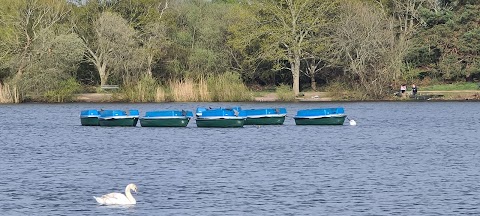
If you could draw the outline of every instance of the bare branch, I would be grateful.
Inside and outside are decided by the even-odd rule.
[[[161,11],[160,12],[160,17],[159,15],[160,19],[161,19],[165,11],[168,7],[168,0],[165,0],[165,3],[163,8],[161,10],[160,8],[161,4],[159,3],[158,7],[157,5],[157,10]]]

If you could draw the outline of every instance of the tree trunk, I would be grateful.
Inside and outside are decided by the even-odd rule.
[[[12,93],[13,102],[15,103],[19,103],[23,100],[21,96],[22,95],[19,88],[19,83],[21,79],[22,75],[22,73],[20,69],[19,68],[19,72],[16,74],[15,75],[13,79],[12,86],[13,86]]]
[[[295,55],[294,58],[294,60],[291,66],[292,73],[293,79],[293,89],[295,96],[298,96],[300,92],[299,86],[300,84],[299,80],[300,74],[300,57],[299,55]]]
[[[312,90],[315,91],[317,90],[316,85],[315,73],[316,69],[316,65],[314,64],[313,64],[307,69],[309,69],[309,73],[310,77],[311,85]]]
[[[13,89],[13,102],[15,103],[19,103],[21,102],[21,98],[19,97],[19,93],[18,89],[17,84],[14,84]]]
[[[104,62],[103,64],[99,63],[98,65],[97,63],[97,70],[98,70],[101,81],[101,86],[106,85],[108,80],[108,75],[106,69],[106,65]]]
[[[311,87],[313,91],[317,91],[316,84],[315,76],[312,74],[310,78],[311,78]]]
[[[152,65],[154,56],[153,55],[149,55],[147,59],[147,69],[146,73],[149,78],[152,78],[153,74],[152,73]]]

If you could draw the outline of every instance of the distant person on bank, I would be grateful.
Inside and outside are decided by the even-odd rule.
[[[412,86],[412,95],[415,96],[416,96],[418,90],[416,85],[414,83]]]
[[[406,84],[402,84],[400,90],[401,93],[404,94],[406,92],[407,88]]]

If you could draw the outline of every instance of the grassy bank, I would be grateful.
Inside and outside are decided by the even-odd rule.
[[[422,91],[424,92],[419,92],[419,96],[434,95],[443,95],[439,98],[434,98],[431,100],[444,101],[450,101],[473,100],[480,100],[480,91],[442,91],[444,92],[436,91]],[[329,92],[302,92],[303,96],[297,97],[293,101],[327,102],[330,101],[360,101],[358,100],[341,98],[337,98],[331,95],[336,95]],[[107,93],[88,93],[84,94],[78,94],[76,102],[125,102],[125,101],[113,96],[113,94]],[[271,92],[262,91],[258,92],[253,92],[254,96],[252,101],[263,102],[292,102],[292,100],[282,100],[276,92]],[[390,97],[384,100],[382,101],[408,101],[415,100],[408,97]],[[348,96],[348,91],[343,94]],[[200,100],[196,102],[204,102]],[[163,99],[158,102],[164,101]]]
[[[321,92],[302,92],[300,96],[295,97],[289,85],[282,85],[275,87],[263,88],[253,87],[254,91],[246,87],[238,76],[232,73],[227,73],[219,76],[205,76],[197,78],[189,78],[174,80],[164,83],[159,83],[151,78],[145,77],[131,85],[120,86],[120,90],[106,91],[98,87],[91,87],[79,86],[75,83],[67,82],[57,91],[49,91],[45,96],[30,97],[29,101],[44,102],[128,102],[136,103],[141,102],[234,102],[257,101],[261,102],[278,101],[288,102],[297,101],[369,101],[360,96],[359,92],[343,88],[336,86],[323,88]],[[420,86],[418,95],[423,96],[416,99],[427,98],[434,96],[433,100],[480,100],[480,91],[476,83],[456,83],[450,84],[424,86]],[[0,103],[13,103],[11,85],[4,84],[0,86]],[[407,96],[403,97],[397,97],[390,94],[383,100],[414,100]]]
[[[453,91],[472,90],[479,90],[479,84],[475,83],[468,83],[460,82],[462,83],[443,84],[437,84],[423,87],[419,87],[423,90],[426,91]]]

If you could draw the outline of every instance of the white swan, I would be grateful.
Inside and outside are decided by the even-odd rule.
[[[99,204],[106,205],[131,205],[136,204],[136,200],[135,199],[132,195],[130,191],[132,190],[137,193],[137,186],[134,184],[128,184],[125,189],[125,195],[120,193],[111,193],[104,195],[100,197],[94,197]]]

